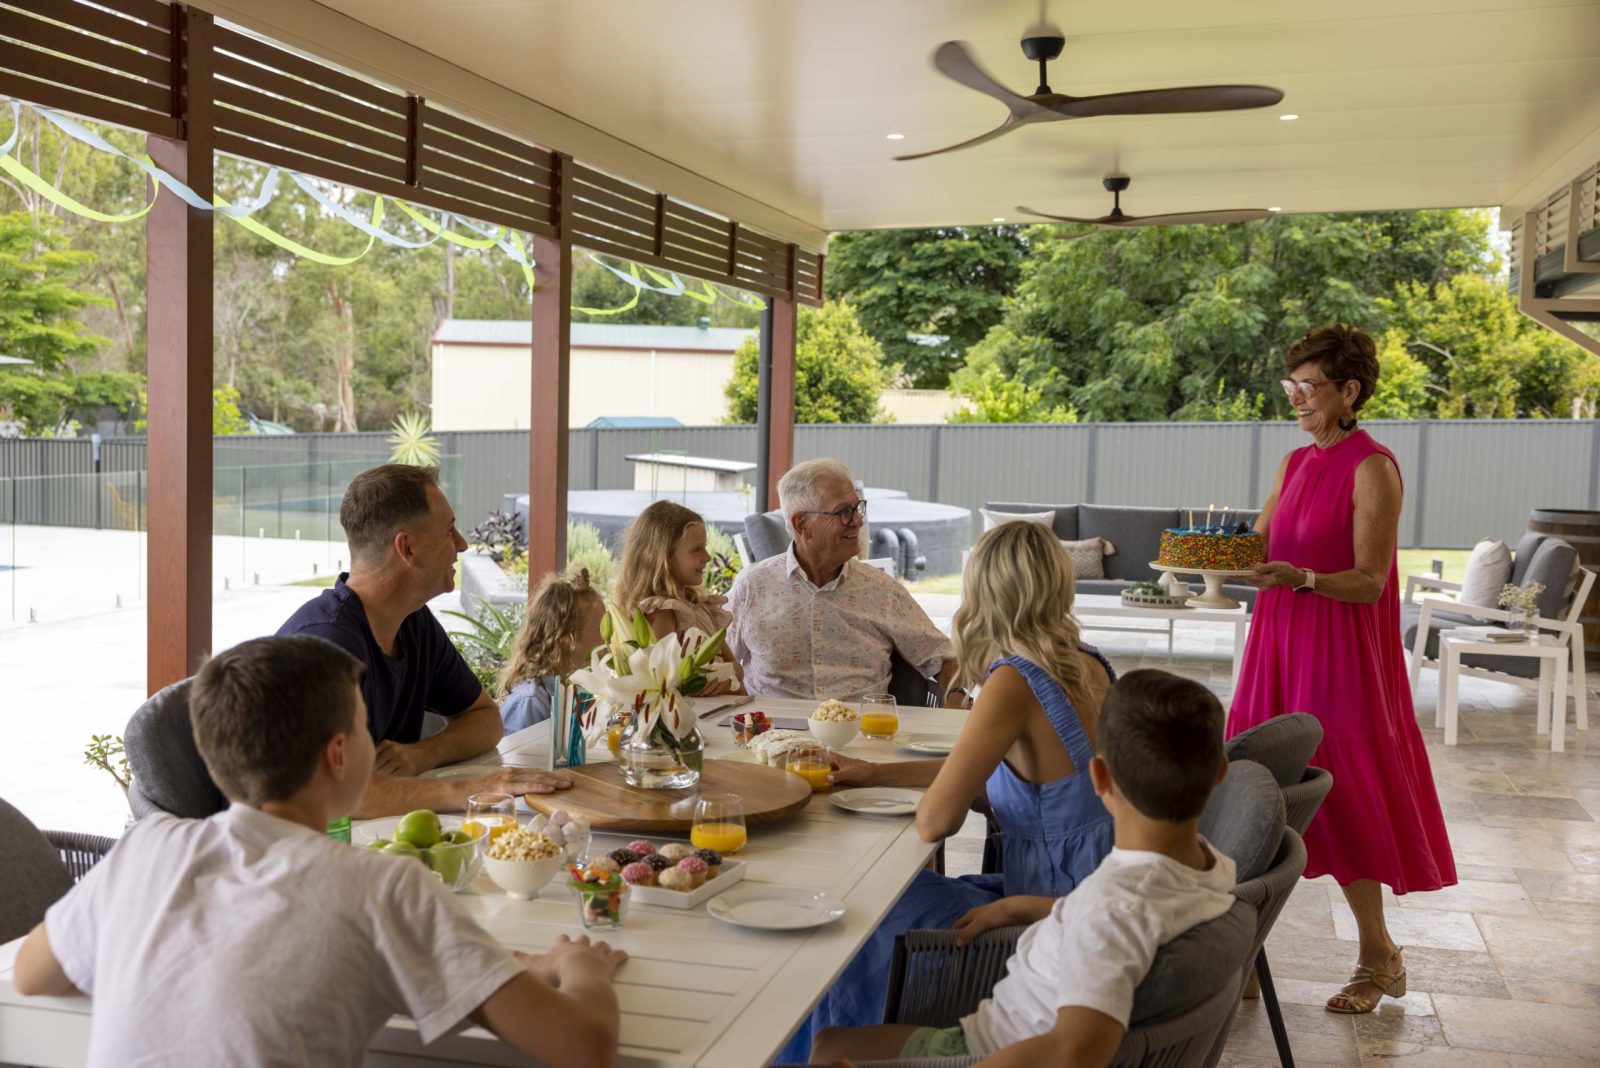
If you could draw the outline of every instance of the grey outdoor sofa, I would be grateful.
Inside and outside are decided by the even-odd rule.
[[[1148,565],[1159,555],[1160,536],[1164,529],[1186,525],[1187,513],[1182,509],[1083,504],[1044,504],[1013,502],[989,502],[983,507],[992,512],[1021,513],[1055,512],[1052,527],[1059,539],[1073,541],[1099,537],[1111,543],[1117,551],[1102,559],[1106,577],[1102,579],[1078,579],[1076,587],[1078,593],[1119,595],[1132,582],[1155,580],[1159,574]],[[1242,584],[1228,583],[1222,588],[1229,597],[1253,606],[1258,590]],[[1255,522],[1257,511],[1230,512],[1230,527],[1238,522]]]

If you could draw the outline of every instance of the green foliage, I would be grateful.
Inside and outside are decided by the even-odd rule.
[[[952,378],[951,391],[971,404],[956,412],[948,421],[956,423],[1057,423],[1078,421],[1077,412],[1070,407],[1044,402],[1041,390],[1001,371],[999,354],[1008,347],[1023,344],[1007,328],[1000,326],[970,351],[966,365]]]
[[[500,673],[515,651],[515,641],[525,610],[522,601],[503,608],[485,601],[480,603],[476,617],[447,609],[441,613],[463,620],[467,625],[467,629],[450,632],[450,639],[485,689],[492,693],[497,692]]]
[[[1278,414],[1283,357],[1293,343],[1315,325],[1332,321],[1355,322],[1379,336],[1391,319],[1390,299],[1402,285],[1437,287],[1464,273],[1476,277],[1494,266],[1487,241],[1488,219],[1483,212],[1422,211],[1368,214],[1284,216],[1244,225],[1149,228],[1057,241],[1050,227],[1033,227],[1025,234],[1030,249],[1004,320],[972,353],[978,380],[965,388],[999,390],[1013,378],[1037,393],[1031,409],[1069,407],[1093,421],[1244,418]]]
[[[249,421],[244,416],[239,406],[240,395],[238,390],[228,385],[213,389],[212,422],[212,435],[239,435],[252,433]],[[148,413],[148,396],[141,384],[137,392],[138,408]],[[134,420],[133,427],[137,433],[147,432],[147,418],[142,415]]]
[[[103,770],[112,777],[125,794],[131,783],[131,770],[125,755],[123,737],[105,734],[94,734],[84,749],[84,764]]]
[[[471,548],[487,555],[502,565],[525,555],[523,549],[524,525],[519,512],[503,512],[496,509],[483,522],[467,531],[465,537]],[[525,562],[521,573],[526,574]]]
[[[742,567],[742,561],[731,536],[709,522],[706,526],[706,545],[711,557],[704,571],[703,584],[711,593],[726,594],[732,586]]]
[[[418,466],[436,466],[443,451],[439,440],[431,435],[428,419],[417,412],[408,412],[396,418],[392,426],[392,435],[387,439],[391,447],[390,462]]]
[[[826,275],[827,298],[851,302],[864,329],[880,343],[885,362],[899,367],[917,389],[944,389],[968,350],[1002,319],[1005,298],[1016,284],[1028,243],[1020,226],[995,226],[850,232],[837,235],[830,241]],[[945,339],[933,345],[909,339],[908,334]]]
[[[567,574],[576,574],[583,569],[588,569],[590,585],[605,597],[609,598],[613,587],[617,565],[615,557],[602,540],[598,529],[593,524],[569,522],[567,528]]]
[[[1406,348],[1403,331],[1391,327],[1379,341],[1380,378],[1376,389],[1363,408],[1362,416],[1373,419],[1403,419],[1426,418],[1434,413],[1435,399],[1432,395],[1431,373],[1426,363],[1412,355]]]
[[[0,367],[0,418],[18,421],[25,436],[47,437],[73,430],[75,414],[87,414],[110,404],[126,414],[134,408],[141,396],[141,376],[130,372],[91,371],[79,374],[66,370],[52,377],[17,367]]]
[[[13,211],[0,216],[0,354],[32,360],[34,372],[49,376],[69,367],[74,358],[88,356],[111,339],[88,333],[78,318],[80,311],[108,300],[77,288],[82,274],[94,263],[94,254],[70,249],[54,217]]]
[[[881,420],[877,402],[887,383],[880,346],[862,327],[848,303],[830,301],[818,309],[802,308],[799,312],[796,336],[796,391],[795,422],[803,424],[830,423],[867,423]],[[759,349],[756,338],[749,338],[736,350],[732,375],[725,391],[729,401],[729,423],[753,423],[757,418]]]

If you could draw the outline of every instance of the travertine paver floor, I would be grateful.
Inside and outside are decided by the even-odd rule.
[[[1386,999],[1376,1014],[1354,1018],[1327,1014],[1321,1005],[1346,979],[1355,958],[1354,923],[1330,878],[1299,884],[1266,944],[1296,1061],[1305,1067],[1383,1062],[1419,1068],[1545,1068],[1600,1063],[1600,722],[1587,733],[1569,729],[1566,753],[1550,754],[1547,737],[1534,734],[1534,692],[1487,680],[1463,678],[1460,744],[1447,749],[1432,724],[1437,694],[1434,671],[1424,670],[1417,709],[1456,856],[1460,883],[1443,891],[1389,899],[1391,932],[1405,946],[1410,988],[1404,1000]],[[1119,670],[1158,666],[1205,682],[1226,701],[1232,690],[1225,628],[1179,627],[1175,659],[1166,658],[1165,637],[1086,631]],[[1265,1013],[1259,1001],[1246,1001],[1236,1019],[1223,1064],[1265,1068],[1278,1062]],[[983,826],[978,820],[948,852],[952,870],[976,870]],[[1590,674],[1591,704],[1599,677]]]

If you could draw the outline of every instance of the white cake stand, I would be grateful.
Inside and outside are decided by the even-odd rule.
[[[1174,567],[1156,561],[1149,564],[1154,570],[1164,573],[1201,576],[1205,583],[1205,592],[1201,595],[1190,599],[1188,605],[1196,607],[1223,609],[1237,609],[1241,603],[1223,594],[1222,588],[1225,578],[1254,575],[1254,570],[1201,569]]]

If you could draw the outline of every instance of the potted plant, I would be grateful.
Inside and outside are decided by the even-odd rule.
[[[1544,585],[1535,581],[1519,586],[1512,584],[1505,584],[1499,594],[1497,601],[1500,606],[1514,613],[1520,613],[1520,617],[1507,622],[1507,629],[1514,631],[1523,631],[1529,639],[1536,635],[1537,598],[1545,589]]]
[[[120,736],[95,734],[91,736],[91,741],[84,749],[84,762],[90,766],[102,769],[113,778],[125,796],[131,784],[131,770],[125,755],[123,740]]]

